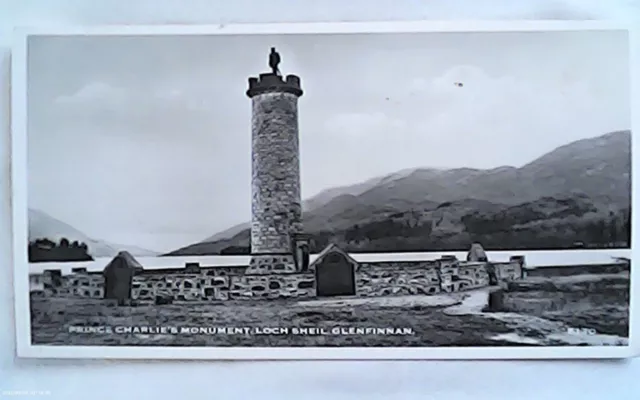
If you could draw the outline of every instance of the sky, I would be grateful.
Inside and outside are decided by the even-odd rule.
[[[275,45],[282,56],[281,71],[300,76],[305,93],[299,102],[302,190],[304,199],[330,187],[356,183],[407,168],[428,167],[438,168],[520,166],[557,147],[579,139],[630,128],[628,52],[627,36],[621,32],[539,32],[527,33],[321,35],[36,37],[30,39],[28,55],[28,131],[29,205],[69,224],[94,238],[161,251],[169,251],[200,240],[250,218],[250,101],[246,96],[247,78],[267,71],[268,49]]]

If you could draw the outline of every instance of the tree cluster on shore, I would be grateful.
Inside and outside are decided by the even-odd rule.
[[[355,224],[345,230],[322,231],[311,233],[310,249],[313,254],[319,252],[329,244],[334,243],[351,252],[412,252],[435,251],[467,251],[471,243],[481,243],[486,250],[556,250],[589,248],[593,249],[606,248],[625,248],[630,246],[631,234],[631,214],[627,209],[619,212],[592,218],[555,220],[525,213],[515,216],[511,215],[498,218],[494,215],[489,218],[472,214],[462,217],[462,228],[456,232],[438,232],[433,220],[419,221],[406,218],[387,218],[360,224]],[[219,254],[250,254],[250,245],[232,245],[221,250]]]
[[[63,262],[86,261],[92,261],[93,259],[89,253],[87,243],[75,241],[71,242],[65,238],[61,238],[57,243],[47,238],[40,238],[29,243],[28,250],[28,256],[29,262],[35,263],[40,262]]]

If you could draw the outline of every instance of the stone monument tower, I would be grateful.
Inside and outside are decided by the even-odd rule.
[[[269,65],[272,71],[248,79],[249,87],[246,93],[252,101],[252,190],[251,261],[246,274],[292,273],[306,269],[308,261],[308,245],[303,234],[301,199],[298,122],[298,100],[303,94],[299,77],[294,75],[281,76],[278,66],[281,59],[273,47],[269,59]]]

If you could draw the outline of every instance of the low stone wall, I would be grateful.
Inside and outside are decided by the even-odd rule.
[[[437,262],[376,262],[372,263],[361,263],[356,274],[356,294],[359,296],[369,297],[393,295],[435,294],[441,292]]]
[[[173,301],[221,301],[228,300],[315,297],[317,293],[317,282],[313,269],[298,273],[250,274],[251,268],[243,267],[200,267],[195,264],[182,269],[144,270],[134,275],[131,288],[131,299],[141,301],[156,301],[158,297]],[[439,260],[428,261],[368,262],[358,264],[355,270],[355,295],[366,297],[396,295],[414,295],[456,292],[522,279],[524,264],[521,259],[501,263],[461,261],[448,256]],[[62,276],[58,272],[45,274],[39,279],[33,279],[34,284],[41,282],[42,290],[37,290],[45,296],[92,298],[99,299],[104,296],[105,278],[100,274],[81,271]]]
[[[48,274],[44,274],[41,281],[41,289],[46,297],[54,296],[63,297],[88,298],[101,299],[104,295],[104,277],[100,274],[76,273],[68,275],[53,276]]]
[[[488,263],[480,262],[465,262],[454,259],[445,259],[436,261],[416,262],[400,262],[360,263],[356,278],[356,292],[358,296],[412,295],[419,294],[426,294],[449,293],[489,286],[491,283]],[[509,280],[520,279],[521,273],[520,265],[516,262],[493,264],[498,280]]]
[[[442,291],[448,293],[488,286],[490,285],[490,276],[487,267],[487,263],[481,262],[462,262],[455,260],[442,260],[440,266],[440,283]]]
[[[146,275],[133,277],[132,299],[143,301],[155,301],[157,296],[168,298],[177,301],[205,301],[237,299],[252,299],[263,298],[267,299],[301,297],[315,297],[315,278],[313,274],[240,275],[220,276],[212,276],[205,273],[198,274]]]
[[[264,298],[268,299],[283,298],[314,297],[316,293],[315,279],[315,275],[310,273],[299,273],[286,275],[282,274],[272,275],[249,275],[234,277],[231,279],[229,293],[231,299]]]
[[[204,300],[204,295],[205,284],[211,284],[214,279],[224,280],[227,281],[228,277],[210,277],[203,274],[179,274],[164,275],[160,274],[154,275],[137,276],[133,277],[132,294],[132,298],[136,300],[147,300],[152,301],[158,296],[169,297],[175,300]]]
[[[511,262],[493,263],[489,263],[494,269],[496,277],[499,281],[507,282],[517,280],[524,278],[524,266],[521,262],[515,261],[509,261]]]
[[[262,255],[253,255],[251,259],[249,267],[246,270],[246,274],[255,275],[286,274],[291,274],[296,272],[296,267],[293,255],[268,255],[264,254]]]

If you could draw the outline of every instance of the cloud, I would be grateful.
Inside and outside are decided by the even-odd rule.
[[[132,135],[143,137],[147,135],[161,135],[165,131],[168,140],[181,140],[185,137],[174,133],[183,131],[188,134],[205,135],[211,126],[218,126],[225,122],[220,120],[213,121],[210,113],[211,107],[224,108],[224,104],[216,103],[215,90],[201,90],[195,91],[188,87],[166,85],[152,88],[132,87],[125,88],[103,82],[96,81],[87,83],[75,92],[58,96],[53,101],[53,108],[42,113],[51,117],[46,121],[48,125],[62,130],[96,128],[109,135]],[[100,125],[95,127],[98,120]]]
[[[193,110],[200,110],[202,101],[207,99],[187,93],[183,88],[168,86],[143,90],[132,88],[122,88],[102,82],[90,82],[83,86],[75,92],[57,97],[54,102],[59,105],[69,107],[81,107],[99,109],[108,109],[125,114],[132,111],[132,106],[156,109],[171,107],[182,107]]]
[[[82,87],[74,93],[60,96],[55,99],[55,103],[62,105],[66,105],[70,106],[82,104],[93,103],[90,105],[95,105],[101,107],[108,106],[124,106],[129,98],[127,90],[109,85],[103,82],[92,82]]]

